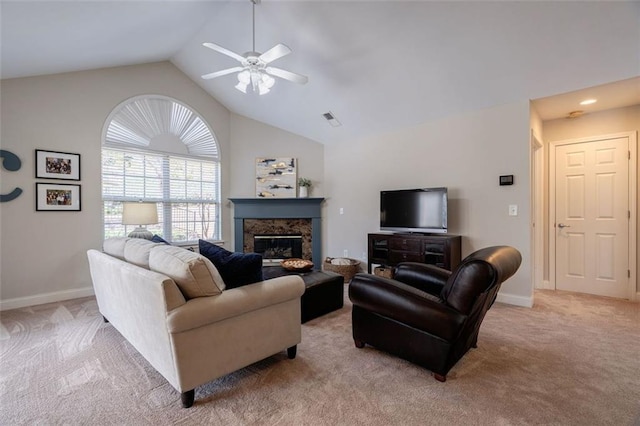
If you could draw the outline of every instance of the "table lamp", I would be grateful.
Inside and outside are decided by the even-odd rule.
[[[138,225],[128,236],[131,238],[142,238],[152,240],[153,234],[143,226],[145,225],[158,223],[157,207],[156,203],[146,202],[123,202],[123,214],[122,223],[125,225]]]

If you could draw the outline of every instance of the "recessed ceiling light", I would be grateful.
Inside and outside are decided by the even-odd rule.
[[[580,101],[580,105],[590,105],[595,103],[598,101],[595,99],[588,99],[581,102]]]

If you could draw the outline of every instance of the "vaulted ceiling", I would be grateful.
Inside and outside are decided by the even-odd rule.
[[[601,102],[586,111],[640,104],[640,2],[601,2],[367,1],[263,1],[255,7],[255,49],[261,53],[281,42],[294,51],[272,65],[309,76],[309,84],[301,85],[278,79],[271,92],[263,96],[252,93],[244,94],[233,88],[238,80],[234,74],[211,80],[201,80],[201,75],[238,65],[233,59],[202,46],[202,42],[212,42],[241,54],[252,49],[252,3],[248,0],[216,1],[1,1],[1,78],[23,77],[169,60],[231,111],[324,143],[339,142],[405,127],[472,110],[524,100],[542,98],[536,105],[543,119],[558,118],[579,107],[574,102],[598,89]],[[321,116],[330,110],[342,124],[332,128]]]

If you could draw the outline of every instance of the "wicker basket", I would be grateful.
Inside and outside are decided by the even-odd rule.
[[[374,275],[383,277],[388,278],[393,278],[394,273],[394,269],[390,267],[379,266],[374,268]]]
[[[335,258],[327,257],[324,262],[323,267],[324,270],[334,272],[343,275],[345,284],[346,283],[350,282],[354,275],[359,272],[360,268],[360,261],[353,259],[346,258],[342,258],[350,261],[350,264],[346,265],[335,265],[330,262]]]

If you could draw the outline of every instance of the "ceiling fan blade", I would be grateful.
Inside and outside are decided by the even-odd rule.
[[[244,68],[239,66],[235,67],[203,75],[202,76],[203,79],[211,79],[229,74],[236,72],[242,71]]]
[[[278,44],[264,53],[259,56],[259,59],[263,61],[266,65],[267,64],[287,55],[291,53],[291,49],[283,44]]]
[[[214,43],[206,42],[202,45],[206,47],[233,58],[241,62],[245,60],[246,59],[242,56],[225,48]]]
[[[306,76],[295,73],[278,68],[270,67],[266,67],[265,70],[267,73],[293,82],[301,84],[306,84],[308,81],[308,77]]]

